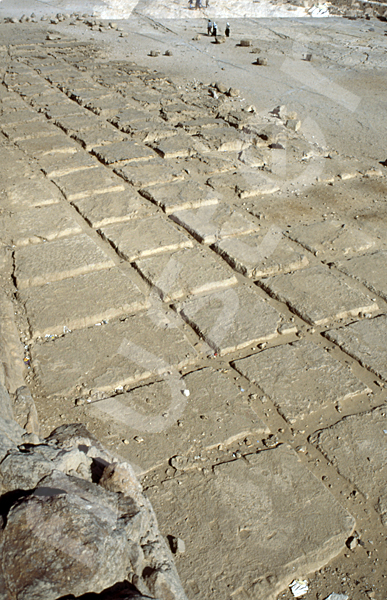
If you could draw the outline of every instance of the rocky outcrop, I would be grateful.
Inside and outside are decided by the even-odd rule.
[[[16,391],[15,401],[18,412],[25,408],[25,430],[13,418],[13,408],[7,390],[0,384],[0,513],[1,517],[0,550],[2,558],[0,566],[0,600],[54,600],[66,597],[78,597],[91,592],[101,594],[104,599],[154,598],[169,600],[186,600],[167,544],[159,532],[156,517],[150,503],[145,496],[132,468],[128,463],[119,462],[100,445],[81,424],[61,426],[43,441],[36,433],[37,422],[35,408],[27,387]]]

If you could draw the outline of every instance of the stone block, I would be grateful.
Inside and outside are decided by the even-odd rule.
[[[154,375],[160,375],[193,362],[196,358],[196,352],[184,335],[162,312],[148,310],[147,312],[133,315],[122,321],[88,329],[75,331],[70,334],[52,341],[34,345],[32,352],[32,364],[43,393],[49,396],[69,394],[77,397],[104,391],[111,392],[122,386],[130,385]]]
[[[27,108],[24,102],[22,102],[23,107],[18,110],[3,112],[0,117],[0,127],[14,125],[22,125],[25,123],[32,121],[41,121],[41,116],[37,112]]]
[[[189,248],[193,245],[192,241],[169,222],[159,215],[143,219],[138,219],[121,224],[109,225],[100,229],[101,236],[111,243],[121,257],[131,262],[138,258],[175,250],[182,248]]]
[[[387,301],[387,251],[380,251],[371,254],[367,254],[363,256],[357,256],[344,261],[340,261],[336,264],[337,268],[352,277],[364,284],[367,288]]]
[[[319,346],[305,340],[301,340],[293,343],[268,349],[243,359],[234,361],[231,365],[251,382],[257,384],[262,390],[275,404],[279,413],[291,424],[301,421],[313,413],[354,397],[360,394],[370,392],[370,389],[354,376],[350,367],[332,358],[328,352]]]
[[[282,230],[273,226],[271,229],[263,228],[260,233],[227,239],[222,239],[214,244],[214,249],[232,268],[246,276],[252,278],[263,277],[280,273],[291,272],[308,266],[309,262],[305,254],[299,252],[299,248],[284,238]]]
[[[223,127],[225,128],[207,131],[198,136],[200,140],[208,146],[211,151],[216,150],[219,152],[232,152],[237,153],[251,146],[251,141],[249,137],[240,132],[239,134],[233,127]]]
[[[183,302],[176,307],[181,316],[216,353],[223,355],[254,344],[262,343],[275,338],[279,335],[278,329],[282,321],[281,314],[253,290],[246,286],[236,286],[238,287],[220,291]]]
[[[226,173],[235,170],[237,167],[237,162],[235,159],[235,154],[233,153],[228,154],[224,152],[222,155],[216,154],[212,154],[200,155],[193,157],[186,161],[186,168],[188,168],[189,172],[201,176],[208,177],[215,174]]]
[[[122,192],[106,193],[77,200],[73,200],[72,203],[85,220],[94,228],[99,228],[111,224],[125,222],[132,219],[145,218],[156,214],[157,209],[153,205],[146,201],[134,191],[129,188]]]
[[[38,176],[28,179],[19,177],[3,186],[4,198],[4,206],[5,208],[8,204],[10,208],[17,210],[23,210],[35,207],[49,205],[57,203],[64,199],[55,185],[40,174],[42,176]]]
[[[38,162],[41,169],[48,178],[58,177],[86,169],[97,167],[98,165],[97,159],[91,156],[87,153],[80,150],[73,154],[65,155],[58,162],[58,158],[54,153],[53,155],[49,154],[41,157]]]
[[[109,268],[115,265],[113,261],[86,233],[75,236],[33,246],[17,249],[15,255],[17,286],[19,290],[31,286],[44,284],[49,282],[58,281],[81,274]]]
[[[184,210],[175,212],[170,215],[171,219],[183,227],[200,242],[207,244],[213,244],[218,240],[227,237],[234,236],[238,234],[247,234],[255,231],[259,228],[259,224],[226,204],[222,203],[217,205],[200,207],[194,210]]]
[[[349,481],[367,498],[373,502],[383,524],[387,526],[387,493],[385,484],[387,475],[386,453],[387,409],[383,406],[371,411],[354,415],[347,416],[337,423],[328,428],[320,430],[310,436],[309,441],[317,446],[317,447],[336,468],[343,477]]]
[[[126,109],[121,111],[113,117],[108,119],[115,126],[125,132],[130,132],[130,128],[133,123],[141,121],[141,122],[146,121],[148,124],[155,119],[156,113],[152,114],[144,110]]]
[[[184,169],[184,164],[175,164],[167,163],[161,159],[157,158],[150,163],[131,163],[126,166],[115,168],[114,172],[126,181],[138,189],[146,188],[150,186],[169,183],[175,181],[184,179],[187,175]]]
[[[45,137],[58,134],[57,128],[49,122],[45,120],[38,120],[24,123],[13,124],[11,125],[1,126],[2,131],[10,141],[15,142],[27,139]]]
[[[17,142],[18,147],[29,155],[37,159],[49,154],[55,154],[59,155],[70,154],[77,152],[79,147],[76,143],[69,139],[63,134],[58,134],[43,138],[35,138],[24,140]]]
[[[121,111],[134,108],[132,102],[126,98],[122,97],[121,95],[117,95],[93,100],[88,103],[88,109],[105,119],[113,118],[116,115]]]
[[[87,327],[127,314],[133,313],[146,307],[146,299],[127,274],[116,268],[86,274],[56,282],[21,290],[19,294],[19,299],[25,308],[32,338],[63,334],[67,331]]]
[[[113,127],[105,124],[105,126],[85,131],[72,134],[72,138],[75,140],[88,152],[95,148],[113,143],[120,142],[125,139],[126,139],[127,135]]]
[[[80,89],[70,89],[66,90],[67,95],[73,100],[74,100],[79,104],[86,107],[90,102],[92,103],[103,98],[108,98],[112,97],[111,91],[105,87],[91,84],[86,87],[88,88]],[[87,85],[87,82],[84,83]]]
[[[270,178],[266,176],[263,172],[256,169],[245,169],[242,171],[237,171],[234,173],[226,173],[216,174],[210,177],[207,182],[209,186],[216,190],[221,190],[228,189],[238,194],[241,199],[246,199],[252,197],[272,194],[279,190],[280,186]]]
[[[102,194],[112,192],[124,191],[125,187],[121,180],[104,167],[98,165],[96,168],[79,171],[58,177],[54,177],[53,180],[69,201],[77,200],[94,195]]]
[[[326,257],[334,255],[344,255],[367,251],[375,246],[375,241],[368,235],[359,229],[352,228],[339,221],[329,220],[305,225],[299,225],[294,227],[288,228],[286,232],[289,237],[299,243],[317,256]]]
[[[363,366],[387,382],[387,348],[385,343],[387,332],[387,315],[381,315],[372,319],[359,321],[336,330],[331,330],[325,333],[327,338],[339,346],[348,354],[357,360]]]
[[[104,423],[104,429],[107,422],[112,421],[123,437],[128,439],[127,449],[131,462],[144,472],[167,463],[172,456],[183,455],[189,448],[189,457],[186,461],[186,469],[192,468],[195,463],[194,456],[198,456],[205,450],[213,449],[219,445],[225,448],[249,436],[256,436],[270,433],[266,424],[259,419],[253,408],[249,405],[236,383],[222,373],[208,367],[183,376],[169,376],[163,381],[137,387],[125,393],[101,400],[90,406],[90,413]],[[188,389],[189,397],[184,395]]]
[[[208,187],[201,185],[194,181],[190,181],[184,182],[173,182],[169,184],[162,185],[152,188],[145,188],[140,191],[142,195],[162,208],[167,215],[178,210],[196,208],[203,206],[213,205],[218,203],[219,195]]]
[[[44,108],[44,112],[48,118],[54,120],[58,118],[73,116],[81,116],[85,114],[85,110],[76,103],[67,98],[62,93],[62,97],[61,102],[51,103],[46,107]]]
[[[155,142],[154,147],[161,156],[165,159],[185,158],[197,153],[199,144],[197,140],[196,145],[193,137],[183,133],[180,133],[172,137],[166,139],[159,142]]]
[[[368,295],[349,286],[346,280],[339,274],[322,265],[317,265],[296,272],[279,275],[265,279],[261,279],[258,283],[266,292],[279,301],[284,303],[294,312],[307,322],[311,324],[319,325],[367,312],[373,312],[378,310],[378,306]]]
[[[294,580],[322,567],[342,551],[355,526],[355,520],[337,501],[321,482],[302,464],[294,451],[284,444],[276,448],[217,465],[208,475],[192,472],[164,481],[155,487],[150,486],[147,492],[160,520],[160,528],[164,531],[173,531],[179,538],[190,541],[179,567],[182,580],[187,582],[186,590],[189,597],[250,598],[257,600],[275,600],[280,592]],[[235,569],[236,548],[242,569]],[[214,578],[213,573],[218,571],[222,564],[222,576]],[[196,560],[197,548],[201,548],[201,561]]]
[[[235,285],[237,280],[231,271],[223,266],[214,256],[199,248],[193,248],[179,250],[174,252],[135,261],[135,265],[142,276],[157,292],[164,301],[174,300],[189,294],[193,295]]]
[[[0,216],[0,238],[3,243],[15,246],[25,246],[29,244],[37,244],[53,240],[62,237],[76,234],[81,232],[81,227],[74,218],[73,211],[64,202],[47,206],[37,207],[17,212],[11,215]]]
[[[156,153],[145,145],[129,140],[125,140],[121,142],[115,142],[105,146],[94,148],[92,152],[100,161],[106,165],[117,164],[123,164],[127,163],[149,161],[156,158]]]
[[[54,120],[55,125],[62,129],[66,134],[71,135],[71,134],[85,131],[99,127],[103,127],[106,123],[104,121],[93,114],[89,111],[85,110],[84,109],[83,114],[58,117],[57,116]]]

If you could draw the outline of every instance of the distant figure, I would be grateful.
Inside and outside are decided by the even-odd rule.
[[[207,35],[210,36],[211,36],[212,30],[212,23],[210,19],[208,19],[207,28]]]
[[[217,25],[214,21],[212,31],[212,36],[215,37],[217,36]]]
[[[230,26],[228,22],[226,25],[225,34],[225,36],[228,37],[230,36]]]
[[[208,8],[209,6],[209,0],[206,0],[206,2],[205,7]]]
[[[189,0],[188,4],[189,2],[189,9],[192,9],[193,7],[193,0]]]
[[[202,8],[201,4],[201,0],[196,0],[195,7],[195,9],[200,9]]]

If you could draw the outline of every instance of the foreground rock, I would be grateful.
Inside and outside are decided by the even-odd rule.
[[[0,480],[2,528],[0,535],[2,562],[0,566],[0,600],[9,600],[13,598],[54,600],[69,594],[77,597],[90,592],[100,593],[122,582],[134,585],[139,592],[125,597],[145,597],[180,600],[186,599],[168,548],[158,529],[156,518],[150,503],[145,497],[129,463],[118,463],[87,431],[83,425],[65,425],[58,428],[45,440],[40,440],[35,433],[35,444],[30,444],[31,436],[10,418],[12,410],[8,394],[2,388],[0,427]],[[16,397],[26,396],[25,387]]]

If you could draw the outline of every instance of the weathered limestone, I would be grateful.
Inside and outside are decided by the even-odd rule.
[[[105,391],[110,393],[120,386],[132,384],[156,374],[160,375],[174,368],[180,368],[196,359],[196,352],[184,335],[164,314],[153,309],[147,312],[128,317],[123,321],[83,330],[76,331],[59,339],[41,344],[36,344],[32,350],[32,359],[35,374],[44,393],[48,395],[86,395]]]
[[[387,325],[387,315],[381,315],[375,318],[356,322],[345,327],[335,330],[331,330],[325,333],[327,338],[338,345],[348,354],[360,362],[360,364],[387,382],[387,349],[386,345]]]
[[[19,294],[19,299],[25,308],[30,328],[30,333],[33,338],[54,335],[60,335],[70,330],[88,327],[115,318],[124,314],[130,314],[145,308],[147,303],[146,298],[126,273],[115,268],[82,275],[61,281],[21,290]]]
[[[246,286],[239,286],[226,290],[220,291],[190,300],[177,305],[177,309],[182,316],[216,353],[223,355],[250,345],[264,342],[277,337],[282,318],[279,312],[264,300],[253,290]]]
[[[0,217],[0,239],[3,243],[18,246],[25,246],[29,244],[35,244],[53,240],[62,237],[81,233],[82,229],[74,218],[73,211],[64,202],[56,204],[32,208],[9,215]]]
[[[387,251],[380,251],[374,253],[362,256],[357,256],[344,261],[340,261],[336,263],[337,268],[348,275],[353,277],[363,283],[367,288],[387,301]]]
[[[145,121],[145,120],[149,123],[155,120],[156,114],[154,113],[149,113],[146,111],[133,109],[129,108],[121,111],[113,117],[108,120],[114,125],[120,129],[125,132],[130,132],[130,128],[132,124],[141,121]]]
[[[4,194],[4,207],[10,208],[14,210],[25,210],[34,207],[39,207],[47,205],[56,204],[64,199],[55,185],[40,174],[31,179],[22,178],[18,177],[5,183],[2,187]]]
[[[84,110],[82,114],[76,115],[56,117],[54,120],[55,125],[61,128],[66,134],[70,135],[74,133],[82,132],[90,129],[94,129],[105,125],[104,121],[95,115],[89,112],[91,111]]]
[[[80,150],[73,154],[65,155],[58,162],[58,157],[54,154],[49,154],[39,158],[39,166],[48,178],[53,178],[58,177],[79,171],[91,168],[95,168],[98,164],[97,159]]]
[[[162,208],[167,215],[178,210],[190,209],[205,206],[217,204],[219,199],[219,195],[208,187],[200,185],[196,182],[190,180],[187,182],[175,182],[164,185],[159,185],[153,188],[146,188],[141,190],[142,195]]]
[[[87,222],[94,228],[100,228],[110,224],[123,222],[138,218],[146,218],[155,214],[157,210],[153,205],[145,200],[134,191],[129,188],[122,192],[106,193],[100,194],[79,200],[73,200],[72,203]]]
[[[142,276],[157,292],[164,301],[176,300],[189,294],[193,295],[235,285],[237,280],[231,271],[223,266],[215,257],[201,249],[193,248],[180,250],[158,256],[136,260],[135,265]]]
[[[94,129],[90,129],[86,131],[72,134],[72,138],[81,144],[84,149],[89,152],[94,148],[120,142],[127,138],[127,135],[106,123],[105,126]]]
[[[326,220],[321,222],[289,228],[286,232],[289,237],[299,243],[317,256],[327,257],[333,255],[344,255],[366,251],[375,246],[375,240],[365,233],[358,229],[351,228],[339,221]]]
[[[207,244],[211,244],[222,238],[232,236],[239,234],[247,234],[259,229],[259,224],[226,204],[220,204],[218,205],[202,207],[195,210],[191,210],[177,211],[170,216],[171,219],[181,225],[199,241]]]
[[[370,392],[369,388],[356,378],[349,367],[332,358],[326,350],[310,342],[302,340],[290,344],[268,349],[260,353],[233,362],[233,367],[250,381],[257,384],[273,401],[281,415],[291,424],[302,420],[310,414],[354,397],[362,393]]]
[[[15,393],[18,388],[24,384],[24,364],[23,359],[24,357],[23,348],[20,342],[19,332],[15,323],[15,307],[12,301],[2,291],[0,297],[0,385],[5,387],[11,393]]]
[[[15,142],[28,139],[52,136],[58,134],[58,129],[52,124],[43,118],[42,120],[1,126],[2,131],[10,141]]]
[[[354,519],[339,504],[325,487],[299,461],[294,451],[282,444],[277,448],[246,456],[246,461],[241,459],[215,466],[212,474],[190,473],[163,482],[156,488],[149,488],[148,493],[156,511],[160,512],[161,527],[165,530],[172,530],[182,539],[191,540],[180,566],[180,573],[186,582],[187,595],[194,597],[199,591],[196,582],[200,582],[200,594],[209,598],[215,592],[220,598],[234,597],[273,600],[293,580],[321,567],[340,552],[354,527]],[[238,558],[244,569],[235,569],[235,550],[237,544]],[[202,560],[199,565],[195,560],[196,548],[201,548]],[[220,575],[214,580],[214,572]],[[202,564],[207,564],[203,572]]]
[[[200,144],[199,140],[197,140],[195,145],[195,138],[189,135],[182,133],[180,133],[163,141],[154,143],[154,147],[161,156],[165,159],[171,159],[188,157],[198,152],[199,146],[201,151],[205,148],[203,144]]]
[[[58,134],[43,138],[34,138],[18,141],[17,144],[23,151],[37,159],[49,154],[55,153],[58,155],[71,154],[77,152],[78,148],[77,144],[68,138],[63,134]]]
[[[22,289],[31,286],[44,284],[48,282],[59,281],[68,277],[112,267],[115,263],[86,233],[42,244],[17,249],[15,253],[15,261],[16,265],[15,274],[18,288]]]
[[[348,416],[329,428],[318,431],[310,437],[311,443],[316,444],[318,448],[338,470],[340,474],[352,483],[366,498],[370,498],[375,504],[375,508],[379,514],[383,524],[387,526],[387,497],[386,480],[387,472],[386,451],[387,411],[385,407],[380,407],[368,412],[355,415]]]
[[[274,226],[269,229],[261,227],[261,233],[227,239],[222,239],[214,244],[214,250],[237,271],[250,278],[255,278],[290,272],[306,267],[309,263],[308,258],[303,254],[299,252],[299,248],[285,239],[281,229]]]
[[[317,265],[302,270],[265,279],[261,279],[258,283],[265,291],[278,300],[286,303],[289,308],[310,324],[318,325],[368,312],[375,312],[379,306],[365,294],[350,287],[346,281],[338,274],[323,265]]]
[[[127,166],[115,168],[114,172],[136,188],[140,189],[155,185],[169,183],[173,181],[181,180],[188,176],[184,169],[184,164],[172,164],[156,158],[152,161],[151,165],[144,163],[131,163]]]
[[[238,194],[241,199],[245,199],[257,196],[272,194],[280,189],[280,185],[263,172],[256,169],[245,170],[241,172],[240,171],[230,174],[219,174],[211,176],[207,182],[209,186],[216,190],[229,189]]]
[[[34,111],[26,107],[25,103],[22,103],[23,109],[6,112],[3,113],[0,118],[0,127],[6,126],[26,123],[32,121],[37,121],[41,120],[41,115]]]
[[[136,162],[149,161],[157,157],[156,153],[151,149],[146,146],[130,140],[124,140],[126,141],[112,143],[106,146],[98,147],[93,149],[93,154],[102,162],[106,165],[117,164],[124,164],[132,162]],[[150,164],[149,168],[152,168]]]
[[[81,199],[90,196],[110,192],[123,191],[125,187],[120,179],[113,175],[105,167],[99,166],[95,168],[79,171],[58,177],[52,178],[69,201]]]

